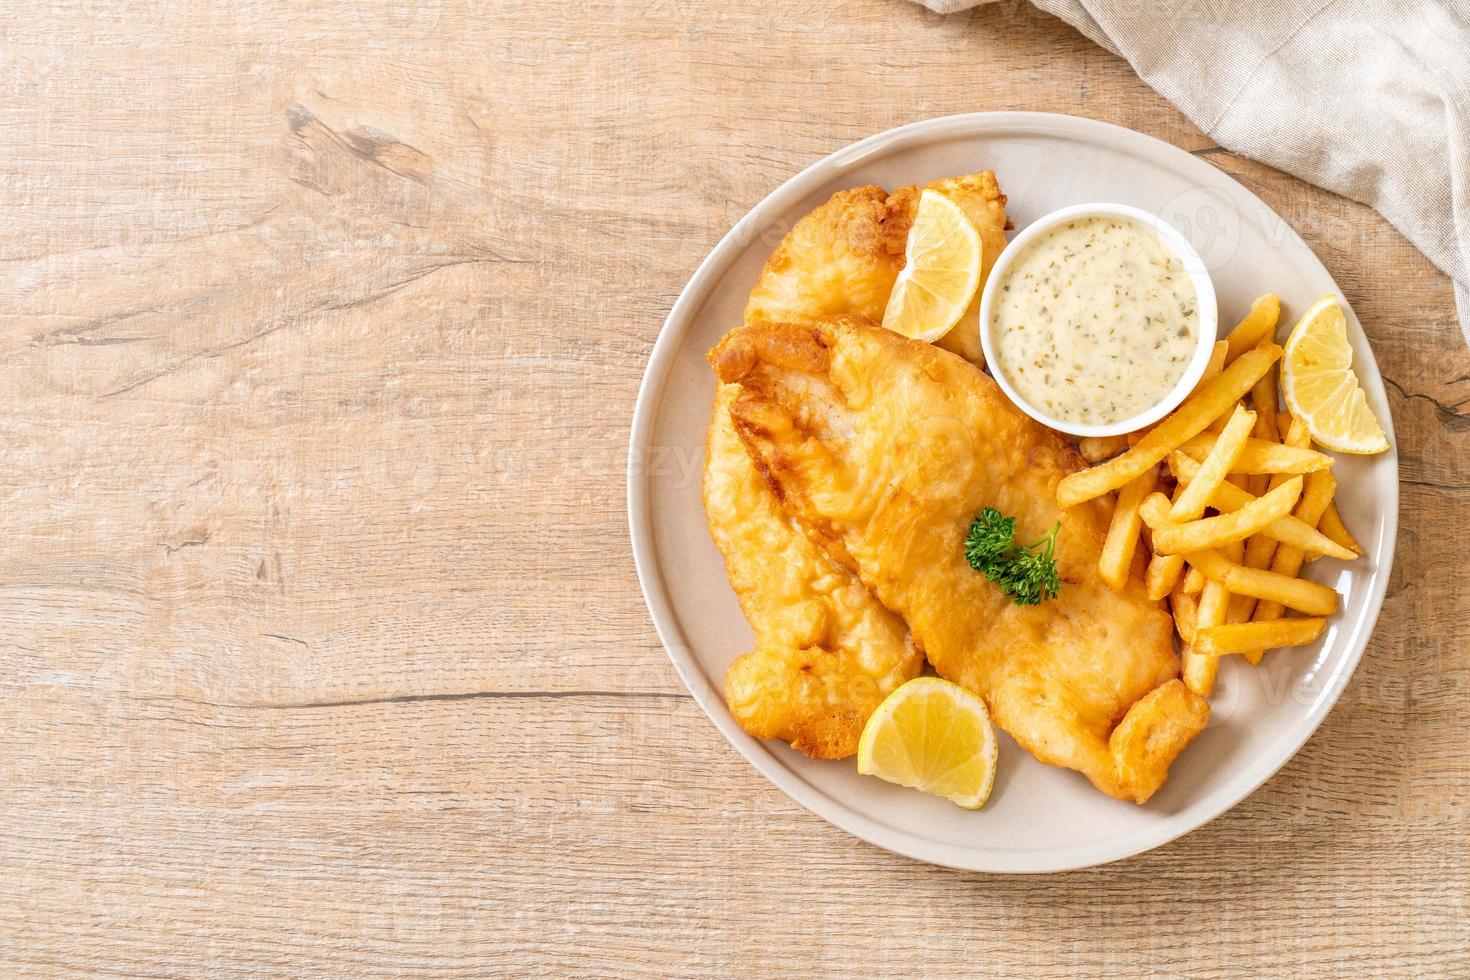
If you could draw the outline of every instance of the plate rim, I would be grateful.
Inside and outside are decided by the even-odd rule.
[[[751,231],[768,224],[769,214],[812,192],[816,187],[862,162],[871,152],[900,150],[911,142],[985,134],[996,129],[1033,128],[1041,135],[1100,136],[1134,143],[1169,156],[1182,155],[1238,187],[1275,217],[1329,281],[1338,282],[1292,226],[1236,178],[1166,141],[1113,123],[1070,114],[1030,111],[983,111],[932,117],[878,132],[842,147],[813,162],[774,188],[730,228],[697,266],[660,327],[639,385],[630,429],[626,472],[628,521],[636,575],[657,635],[683,684],[718,731],[761,774],[806,810],[860,839],[895,854],[952,869],[987,873],[1042,874],[1084,869],[1126,859],[1175,841],[1233,809],[1278,773],[1317,731],[1355,674],[1379,620],[1393,566],[1400,515],[1397,443],[1390,411],[1384,419],[1393,476],[1383,508],[1386,517],[1364,613],[1345,640],[1346,655],[1324,691],[1311,707],[1300,735],[1279,760],[1213,812],[1159,835],[1147,827],[1100,844],[1073,844],[1035,860],[1036,851],[1017,852],[1018,860],[980,863],[957,860],[956,847],[880,822],[806,782],[736,725],[708,677],[697,666],[655,565],[656,555],[644,463],[665,391],[671,364],[690,325],[715,283],[744,247]],[[1371,344],[1338,286],[1338,297],[1371,354]],[[1385,390],[1375,355],[1368,366],[1380,390]]]

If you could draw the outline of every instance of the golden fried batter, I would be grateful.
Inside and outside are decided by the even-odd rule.
[[[871,186],[842,191],[801,219],[769,258],[745,308],[745,323],[767,320],[792,321],[854,315],[881,322],[894,282],[904,265],[906,239],[916,213],[921,188],[910,185],[889,194],[879,187]],[[981,288],[1006,242],[1005,200],[993,171],[931,181],[922,188],[939,191],[957,203],[975,225],[982,243]],[[954,329],[937,343],[977,364],[983,364],[978,329],[979,288],[973,301]]]
[[[905,625],[876,601],[851,572],[835,563],[793,524],[748,458],[735,433],[728,410],[739,386],[721,385],[708,440],[704,500],[711,533],[725,558],[730,581],[756,634],[755,650],[737,659],[726,674],[723,691],[733,716],[743,729],[759,738],[780,738],[813,758],[840,758],[854,753],[865,721],[885,695],[920,672],[923,657],[912,646]]]
[[[1180,683],[1169,615],[1133,581],[1121,596],[1100,580],[1096,566],[1107,526],[1091,505],[1060,511],[1054,495],[1058,481],[1082,463],[1065,440],[1015,410],[989,377],[959,358],[853,318],[819,323],[762,323],[733,330],[710,355],[720,380],[742,386],[730,412],[735,428],[787,510],[832,557],[851,568],[884,605],[900,615],[938,673],[984,696],[996,723],[1042,762],[1078,770],[1108,795],[1143,803],[1162,785],[1174,756],[1205,726],[1209,707]],[[1034,606],[1017,606],[964,560],[963,541],[973,517],[987,505],[1017,517],[1017,539],[1038,540],[1060,519],[1057,556],[1064,585],[1059,598]]]
[[[836,564],[790,520],[736,438],[727,409],[738,388],[724,385],[717,395],[707,446],[704,497],[710,532],[723,555],[731,582],[756,635],[756,650],[736,660],[725,678],[725,696],[735,720],[748,732],[760,738],[780,738],[814,758],[837,758],[852,754],[868,716],[886,694],[919,672],[923,662],[901,621],[886,610],[848,569]],[[919,188],[909,186],[890,195],[876,186],[842,191],[801,219],[770,257],[747,303],[746,321],[808,319],[851,313],[880,319],[904,259],[906,238],[917,208]],[[992,172],[937,181],[929,186],[952,196],[980,230],[986,274],[1006,240],[1004,202]],[[974,305],[946,340],[978,363],[980,355]]]

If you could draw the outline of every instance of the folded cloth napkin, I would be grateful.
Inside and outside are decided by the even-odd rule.
[[[1090,39],[1127,60],[1144,80],[1222,146],[1374,208],[1454,281],[1462,332],[1470,344],[1470,0],[1032,0],[1035,6],[1069,23]],[[938,13],[949,13],[992,0],[919,0]]]

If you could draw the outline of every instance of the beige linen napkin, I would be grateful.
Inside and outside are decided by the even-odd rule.
[[[1141,77],[1223,147],[1375,208],[1455,282],[1461,330],[1470,343],[1470,0],[1032,0],[1035,6],[1068,22],[1093,41],[1126,59]],[[949,13],[991,0],[919,0],[938,13]]]

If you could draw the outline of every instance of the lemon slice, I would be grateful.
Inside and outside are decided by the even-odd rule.
[[[1286,343],[1281,372],[1283,394],[1290,411],[1305,422],[1313,439],[1326,448],[1347,453],[1372,454],[1388,450],[1386,435],[1368,404],[1366,396],[1352,367],[1352,350],[1347,337],[1345,317],[1334,295],[1325,296],[1311,307],[1298,322]]]
[[[925,190],[921,193],[915,218],[906,242],[906,263],[899,275],[889,298],[882,324],[885,328],[916,340],[933,343],[951,330],[968,308],[979,284],[982,261],[982,246],[977,230],[961,208],[950,199],[935,191]]]
[[[866,724],[859,742],[857,760],[859,772],[947,798],[966,809],[979,809],[987,801],[993,785],[997,758],[997,742],[985,705],[976,695],[951,682],[933,677],[919,677],[900,686],[881,703]]]

